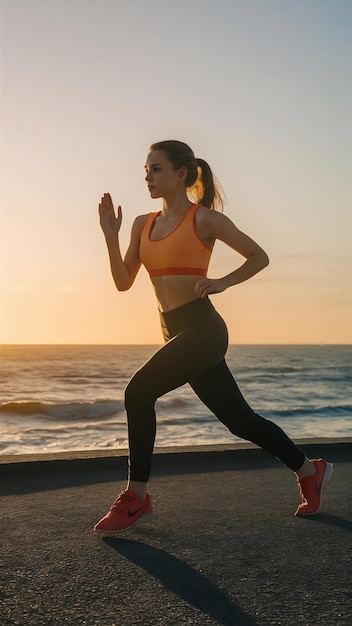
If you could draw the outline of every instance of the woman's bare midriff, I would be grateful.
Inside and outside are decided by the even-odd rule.
[[[202,277],[198,275],[165,275],[152,278],[152,282],[158,303],[158,306],[161,311],[169,311],[184,305],[198,298],[193,288]]]

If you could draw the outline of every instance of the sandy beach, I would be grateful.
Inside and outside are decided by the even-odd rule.
[[[335,470],[320,513],[311,518],[299,519],[293,515],[300,497],[292,474],[278,462],[259,449],[245,445],[156,451],[151,489],[156,513],[152,523],[138,526],[116,538],[99,538],[92,531],[93,525],[106,510],[124,484],[126,457],[122,450],[116,454],[65,454],[57,456],[3,457],[0,464],[3,585],[2,596],[1,625],[60,626],[135,626],[173,625],[274,626],[341,626],[349,624],[352,617],[351,531],[352,527],[351,492],[352,440],[299,442],[309,456],[321,456],[334,463]]]

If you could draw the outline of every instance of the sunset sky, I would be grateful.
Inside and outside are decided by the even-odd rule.
[[[196,155],[208,161],[221,183],[227,197],[226,214],[266,250],[271,260],[268,268],[248,282],[211,298],[228,323],[231,343],[351,343],[352,339],[351,82],[352,0],[154,0],[2,0],[1,9],[2,180],[1,185],[1,343],[162,343],[155,299],[144,267],[130,292],[118,293],[111,279],[103,235],[99,227],[97,209],[101,195],[108,190],[123,209],[121,240],[124,251],[135,215],[160,209],[160,200],[150,201],[144,180],[144,165],[150,143],[163,139],[179,139],[191,145]],[[237,254],[217,243],[208,276],[223,276],[243,261]]]

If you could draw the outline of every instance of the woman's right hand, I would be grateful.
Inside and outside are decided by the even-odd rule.
[[[120,229],[122,220],[122,211],[121,206],[118,206],[117,211],[117,216],[116,216],[113,204],[112,199],[109,193],[104,193],[99,204],[99,208],[100,224],[105,236],[109,238],[110,237],[116,236]]]

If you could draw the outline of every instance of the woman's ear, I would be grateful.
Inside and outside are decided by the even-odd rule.
[[[182,166],[178,171],[178,175],[181,180],[186,179],[188,171],[188,168],[184,166]]]

